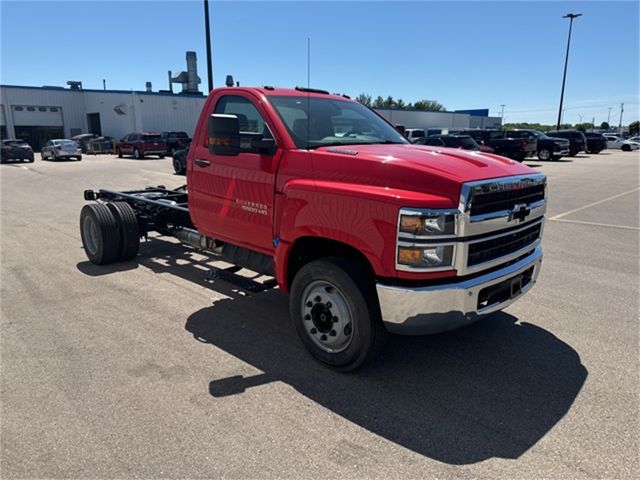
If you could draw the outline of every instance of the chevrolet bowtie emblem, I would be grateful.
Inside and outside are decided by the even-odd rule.
[[[531,210],[526,204],[517,204],[509,213],[509,221],[518,220],[516,221],[522,222],[530,214]]]

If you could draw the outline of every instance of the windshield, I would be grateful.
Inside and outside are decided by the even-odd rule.
[[[142,140],[145,141],[154,141],[162,139],[160,138],[162,137],[158,134],[144,134]]]
[[[548,138],[547,135],[542,132],[538,131],[531,131],[530,133],[535,137],[541,139]]]
[[[56,140],[53,142],[57,145],[75,145],[75,142],[70,140]]]
[[[301,149],[310,149],[328,146],[391,143],[405,144],[409,142],[390,125],[366,107],[358,103],[327,98],[308,97],[270,96],[269,100],[276,110],[286,127],[297,147]]]

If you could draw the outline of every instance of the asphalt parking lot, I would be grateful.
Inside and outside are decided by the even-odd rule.
[[[336,374],[318,365],[306,353],[288,321],[287,296],[276,290],[247,297],[226,283],[206,283],[207,258],[157,237],[143,245],[137,261],[102,268],[89,264],[81,247],[78,219],[84,188],[136,188],[148,185],[180,186],[185,179],[172,174],[171,158],[138,160],[86,155],[82,162],[44,162],[0,166],[1,233],[1,437],[0,470],[2,478],[131,478],[135,477],[318,478],[638,478],[639,337],[638,315],[639,215],[639,152],[609,151],[556,162],[526,162],[549,177],[550,199],[544,238],[545,259],[538,283],[530,293],[507,309],[463,330],[427,337],[393,337],[379,362],[353,375]]]

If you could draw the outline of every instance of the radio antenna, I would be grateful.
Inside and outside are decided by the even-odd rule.
[[[307,88],[310,88],[310,37],[308,37],[307,42]]]
[[[310,36],[307,39],[307,144],[306,146],[308,151],[310,144],[310,135],[311,121],[310,98],[310,40]]]

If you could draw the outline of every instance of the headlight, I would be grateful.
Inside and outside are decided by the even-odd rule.
[[[398,264],[413,268],[427,269],[432,268],[446,268],[452,266],[454,245],[439,245],[437,246],[420,247],[412,246],[400,246],[398,249]]]
[[[409,214],[401,214],[399,228],[400,232],[412,235],[421,236],[432,236],[453,235],[455,232],[455,215],[450,213],[424,212],[418,212]]]

